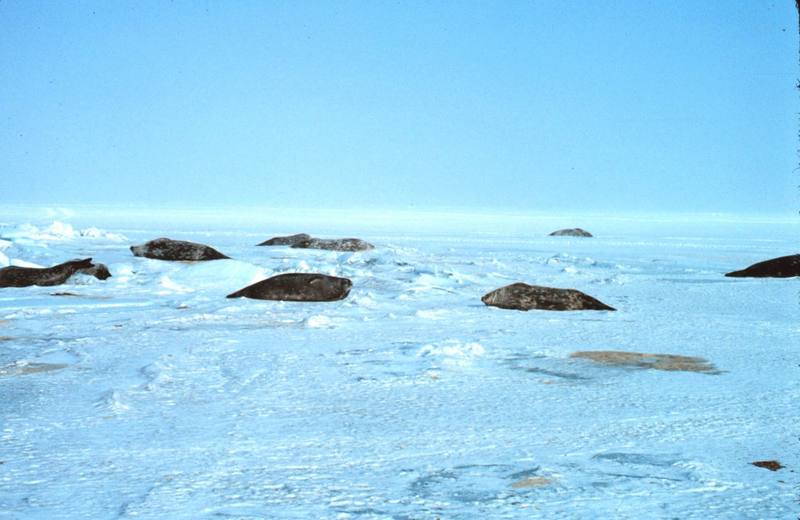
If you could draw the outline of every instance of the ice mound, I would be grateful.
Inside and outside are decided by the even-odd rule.
[[[565,264],[569,265],[592,266],[598,265],[598,262],[594,259],[590,257],[583,257],[583,258],[564,253],[559,253],[561,254],[554,255],[546,259],[545,263],[548,265],[552,265],[556,266]]]
[[[247,286],[262,280],[271,275],[267,269],[245,262],[236,260],[220,260],[213,262],[203,262],[181,267],[178,271],[169,273],[168,279],[182,290],[188,291],[207,290],[215,290],[227,293],[239,288]]]
[[[324,315],[314,315],[305,320],[305,324],[307,328],[313,328],[317,329],[328,328],[333,328],[334,326],[333,321],[328,317]]]
[[[449,311],[442,309],[430,309],[428,310],[420,310],[416,311],[415,316],[419,318],[431,320],[444,320]]]
[[[10,264],[10,260],[8,256],[6,255],[1,251],[0,252],[0,268],[9,266]]]
[[[417,357],[424,357],[438,359],[446,366],[467,366],[475,359],[484,355],[486,350],[479,343],[475,342],[464,343],[458,340],[448,340],[431,344],[427,344],[418,350]]]
[[[349,299],[349,303],[356,306],[363,307],[369,309],[373,309],[377,307],[377,303],[372,297],[371,293],[367,292],[366,294],[360,295],[351,295]]]
[[[107,392],[95,403],[95,407],[101,410],[105,410],[109,412],[113,415],[118,415],[128,411],[131,409],[130,405],[126,403],[122,394],[116,390],[112,390]]]
[[[80,230],[75,230],[71,224],[56,220],[49,227],[41,228],[31,224],[22,224],[13,229],[2,232],[6,238],[40,241],[61,241],[79,238],[104,239],[118,242],[128,240],[125,236],[120,234],[108,232],[95,227],[92,227]]]
[[[171,292],[185,293],[194,291],[192,289],[181,285],[175,282],[170,278],[164,274],[159,281],[159,285],[167,291],[162,291],[157,294],[168,294]]]

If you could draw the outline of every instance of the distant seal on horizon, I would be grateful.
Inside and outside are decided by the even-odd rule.
[[[353,238],[331,239],[310,238],[296,243],[291,246],[292,248],[315,249],[331,250],[335,251],[352,252],[371,250],[375,246],[367,242],[360,239]]]
[[[11,266],[0,269],[0,287],[54,286],[62,284],[73,275],[77,273],[89,274],[103,281],[112,275],[103,264],[92,264],[92,258],[86,259],[69,261],[47,268],[38,268]]]
[[[231,258],[211,247],[206,245],[187,241],[175,240],[167,238],[158,238],[137,246],[130,246],[130,249],[134,256],[161,260],[178,261],[205,261]]]
[[[507,309],[527,311],[533,309],[561,311],[576,310],[600,310],[615,311],[615,309],[580,291],[573,289],[562,289],[530,285],[519,282],[499,288],[484,295],[480,300],[486,305]]]
[[[756,263],[742,270],[730,272],[725,274],[726,277],[764,277],[787,278],[800,276],[800,254],[795,254],[776,258]]]
[[[297,243],[308,240],[312,238],[310,235],[303,233],[296,234],[287,236],[280,236],[274,237],[256,245],[261,246],[292,246]]]
[[[571,228],[569,229],[563,229],[555,231],[549,234],[549,236],[559,236],[582,237],[592,237],[593,235],[587,231],[580,228]]]
[[[309,302],[326,302],[344,299],[349,293],[352,286],[352,281],[348,279],[315,273],[284,273],[261,281],[246,287],[227,296],[227,298],[235,298],[244,297],[252,299]]]

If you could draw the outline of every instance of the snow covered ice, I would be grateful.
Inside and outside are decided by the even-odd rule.
[[[799,226],[792,220],[698,216],[649,218],[611,216],[397,215],[391,217],[315,212],[121,211],[92,207],[57,210],[0,208],[0,265],[48,265],[87,256],[107,265],[114,276],[105,281],[78,274],[62,286],[0,289],[0,518],[320,518],[324,519],[609,518],[792,518],[798,515],[797,405],[800,401],[798,279],[729,279],[722,274],[765,259],[796,252]],[[262,279],[285,272],[316,272],[353,279],[350,297],[335,303],[299,303],[225,299],[225,295]],[[617,312],[522,312],[486,307],[479,299],[489,291],[516,281],[581,290],[616,308]],[[569,357],[574,351],[611,350],[697,356],[712,362],[719,374],[625,368]],[[133,257],[127,247],[161,236],[206,243],[234,259],[201,263],[169,262]],[[374,250],[355,253],[254,246],[269,237],[302,232],[321,237],[355,236],[376,245]],[[596,238],[548,237],[551,230],[578,225]],[[777,459],[786,467],[775,473],[749,463]]]

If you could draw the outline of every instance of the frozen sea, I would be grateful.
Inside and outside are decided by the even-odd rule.
[[[729,279],[722,274],[765,259],[797,253],[800,227],[796,218],[708,215],[529,215],[248,210],[145,210],[96,207],[48,208],[0,207],[0,265],[48,265],[88,255],[108,265],[114,276],[105,282],[79,275],[63,286],[0,289],[0,519],[248,519],[697,518],[798,518],[800,506],[800,279]],[[260,279],[283,272],[318,272],[351,278],[355,284],[348,298],[336,303],[296,303],[225,299],[225,295]],[[487,307],[479,300],[484,293],[515,281],[579,289],[618,309],[614,312],[521,312]],[[716,365],[718,374],[648,370],[602,365],[569,356],[584,350],[614,350],[699,356]],[[208,243],[235,259],[201,263],[175,263],[132,257],[128,246],[162,236]],[[322,237],[361,237],[377,246],[372,252],[346,253],[254,246],[272,236],[302,232]],[[596,235],[589,239],[546,236],[563,227],[583,227]],[[786,467],[774,473],[750,462],[777,459]]]

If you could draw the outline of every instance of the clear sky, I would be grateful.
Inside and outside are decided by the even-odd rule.
[[[0,192],[4,202],[223,205],[347,208],[472,208],[520,211],[562,211],[790,212],[800,209],[798,158],[798,23],[793,1],[483,1],[423,2],[339,1],[47,2],[0,0]]]

